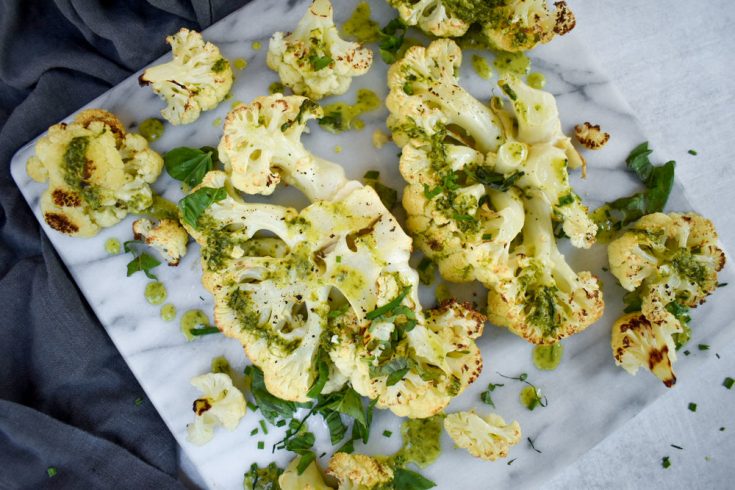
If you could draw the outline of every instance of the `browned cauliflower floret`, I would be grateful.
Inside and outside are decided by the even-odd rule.
[[[610,134],[601,130],[600,125],[593,125],[588,122],[583,123],[575,126],[575,136],[580,143],[588,149],[594,150],[598,150],[606,145],[610,138]]]
[[[72,236],[87,237],[96,235],[101,228],[112,226],[124,218],[129,212],[140,213],[152,204],[152,193],[149,184],[155,181],[162,169],[164,159],[149,147],[146,140],[140,135],[126,133],[123,125],[115,115],[101,109],[91,109],[80,112],[71,124],[62,123],[52,126],[36,144],[35,153],[27,163],[27,171],[30,177],[39,182],[49,181],[49,185],[41,199],[41,207],[46,223],[56,230]]]
[[[181,258],[187,253],[188,234],[178,221],[170,219],[162,219],[155,225],[147,219],[143,218],[135,221],[132,226],[135,239],[143,241],[148,245],[153,247],[158,250],[170,266],[174,266],[178,265]]]

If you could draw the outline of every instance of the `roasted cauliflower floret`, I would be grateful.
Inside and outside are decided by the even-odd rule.
[[[29,176],[40,182],[49,181],[48,187],[41,197],[41,207],[46,223],[56,230],[72,236],[87,237],[96,235],[101,228],[111,226],[122,220],[129,212],[140,213],[152,204],[152,194],[149,184],[155,181],[162,169],[164,159],[149,147],[145,139],[141,135],[125,133],[124,126],[113,114],[103,110],[92,109],[80,112],[73,123],[68,124],[62,123],[52,126],[36,144],[35,153],[26,164]]]
[[[333,455],[328,465],[326,474],[337,479],[339,483],[338,490],[371,490],[392,482],[394,475],[393,470],[388,462],[381,459],[360,454],[350,454],[339,452]]]
[[[588,122],[583,123],[575,126],[575,135],[578,141],[586,148],[592,150],[598,150],[606,145],[610,138],[610,134],[601,130],[600,125],[593,125]]]
[[[668,387],[674,386],[676,379],[672,365],[676,360],[676,349],[674,336],[683,331],[683,326],[677,320],[671,321],[651,322],[640,312],[634,312],[625,315],[617,320],[612,327],[611,346],[616,365],[621,366],[630,374],[635,375],[641,367],[649,370]]]
[[[438,37],[458,37],[464,35],[469,28],[471,23],[452,15],[446,7],[446,0],[387,0],[391,5],[398,10],[401,19],[406,25],[413,26],[417,26],[423,31]]]
[[[209,206],[194,228],[187,224],[187,229],[202,247],[203,284],[215,296],[215,321],[224,334],[240,340],[253,363],[262,369],[268,391],[285,400],[308,401],[307,393],[316,380],[316,359],[319,349],[327,349],[337,379],[342,381],[327,384],[329,391],[339,390],[347,379],[359,394],[378,399],[378,404],[402,415],[428,416],[439,411],[478,375],[482,360],[473,339],[480,335],[484,318],[463,306],[453,305],[434,311],[422,312],[417,297],[418,276],[408,265],[412,242],[382,204],[374,189],[353,182],[352,190],[336,201],[318,201],[301,211],[272,205],[242,203],[227,185],[227,174],[217,171],[206,174],[201,187],[228,189],[228,197]],[[276,254],[263,256],[246,255],[255,232],[271,232],[284,244]],[[337,318],[330,314],[330,292],[337,289],[350,305],[350,311]],[[412,368],[404,373],[407,379],[395,376],[392,361],[408,364],[410,348]],[[336,327],[341,318],[349,318],[349,329]]]
[[[294,32],[290,33],[276,32],[271,39],[267,57],[267,65],[279,74],[282,83],[291,88],[297,95],[304,95],[317,100],[329,95],[339,95],[347,92],[353,77],[367,73],[372,63],[372,51],[356,43],[342,40],[334,23],[332,6],[329,0],[314,0],[306,14],[298,24]]]
[[[231,378],[225,373],[209,373],[192,378],[191,383],[202,392],[202,396],[196,399],[193,404],[193,410],[195,414],[195,421],[187,426],[188,432],[187,439],[194,444],[201,445],[212,439],[215,427],[220,425],[231,431],[235,429],[246,412],[246,403],[243,395],[238,389],[234,387]]]
[[[503,142],[500,123],[492,111],[458,85],[457,73],[463,56],[458,45],[450,40],[436,40],[427,47],[415,46],[408,49],[403,59],[393,64],[388,73],[388,85],[390,92],[385,102],[390,112],[387,124],[392,131],[395,143],[402,147],[419,134],[429,138],[441,130],[448,130],[449,136],[482,152],[493,151]],[[458,133],[452,128],[460,128]]]
[[[598,280],[588,272],[575,273],[568,265],[556,246],[551,224],[550,207],[540,192],[536,191],[524,198],[526,214],[522,243],[512,250],[509,262],[512,275],[501,280],[488,294],[488,308],[490,320],[498,325],[504,326],[533,344],[553,344],[566,337],[581,332],[602,316],[604,306],[601,289]]]
[[[219,48],[210,42],[206,42],[200,33],[182,27],[176,34],[166,37],[166,42],[172,46],[173,61],[147,68],[139,78],[140,85],[150,85],[153,91],[166,101],[167,105],[160,113],[166,120],[175,125],[192,123],[199,118],[201,112],[215,108],[227,95],[233,83],[233,74],[229,61],[221,55]]]
[[[239,106],[228,114],[224,127],[224,134],[218,147],[219,157],[225,165],[225,170],[230,176],[235,187],[249,194],[271,194],[282,178],[302,191],[310,200],[331,199],[340,191],[347,182],[342,167],[313,155],[301,143],[300,138],[309,120],[323,116],[322,109],[314,102],[304,97],[276,95],[259,97],[249,104]]]
[[[280,485],[280,490],[330,490],[333,488],[325,484],[320,470],[316,461],[312,461],[299,475],[298,466],[301,460],[301,456],[294,458],[278,479],[278,485]]]
[[[695,213],[679,214],[654,213],[641,218],[607,247],[611,271],[626,290],[631,291],[638,289],[642,302],[641,308],[644,315],[651,322],[663,321],[674,322],[674,314],[669,311],[671,302],[688,307],[695,307],[703,302],[717,287],[717,274],[725,265],[725,255],[717,245],[717,233],[711,221]]]
[[[143,241],[148,245],[156,249],[165,259],[170,266],[174,266],[178,265],[181,258],[186,254],[188,241],[189,237],[185,229],[181,226],[179,222],[171,219],[162,219],[155,225],[147,219],[143,218],[134,221],[132,226],[135,239]]]
[[[519,424],[515,421],[510,424],[506,424],[503,418],[495,414],[490,414],[483,418],[473,411],[448,414],[444,420],[444,427],[447,433],[458,447],[465,449],[474,456],[486,460],[494,461],[498,458],[507,457],[509,448],[519,442],[521,437],[521,430]]]

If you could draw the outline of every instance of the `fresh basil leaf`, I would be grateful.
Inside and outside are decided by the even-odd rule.
[[[402,380],[408,372],[410,368],[406,367],[401,369],[394,371],[387,377],[386,384],[388,386],[392,386]]]
[[[191,187],[193,187],[199,184],[208,171],[212,170],[215,161],[216,149],[209,147],[202,147],[201,149],[186,147],[180,147],[169,151],[164,156],[164,161],[165,167],[170,176],[175,179],[184,182]]]
[[[333,411],[328,411],[324,410],[322,415],[330,433],[330,440],[332,445],[335,445],[343,439],[347,430],[347,426],[343,423],[339,412]]]
[[[388,64],[392,64],[397,60],[397,56],[404,42],[407,27],[400,18],[395,18],[384,27],[378,31],[379,41],[379,51],[384,62]]]
[[[299,111],[294,119],[288,121],[281,125],[281,131],[284,132],[286,131],[296,123],[300,125],[303,121],[304,114],[308,112],[314,112],[318,109],[319,105],[315,102],[309,99],[305,99],[299,107]]]
[[[363,408],[362,399],[360,395],[351,388],[347,388],[345,391],[341,392],[341,395],[323,407],[324,409],[338,412],[347,415],[364,426],[368,426],[366,414]]]
[[[396,468],[394,471],[394,475],[393,486],[395,490],[426,490],[437,486],[434,482],[413,471],[402,468]]]
[[[365,318],[369,320],[374,320],[393,310],[400,305],[403,300],[408,294],[412,286],[406,286],[399,295],[388,303],[371,311],[366,314]]]
[[[276,423],[276,419],[280,418],[285,419],[291,419],[298,406],[293,402],[283,400],[272,395],[266,389],[262,370],[255,366],[249,366],[247,373],[250,378],[250,390],[260,411],[265,419],[273,425]]]
[[[129,277],[136,272],[143,271],[148,278],[157,280],[157,277],[149,271],[162,263],[147,253],[142,253],[135,257],[132,261],[127,264],[127,276]],[[129,251],[127,247],[125,251]]]
[[[297,466],[297,472],[300,476],[309,466],[316,458],[315,452],[309,451],[303,454],[302,454],[299,462]]]
[[[214,203],[222,200],[227,197],[227,191],[223,188],[217,188],[203,187],[196,190],[196,191],[180,200],[178,205],[186,222],[195,229],[199,219],[206,209]]]

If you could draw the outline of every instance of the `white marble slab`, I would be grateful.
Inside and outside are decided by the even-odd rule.
[[[493,393],[498,412],[508,419],[517,419],[542,453],[535,453],[524,441],[512,450],[513,464],[483,462],[472,458],[445,439],[443,456],[424,473],[438,483],[439,488],[534,488],[571,463],[667,390],[652,376],[644,372],[633,378],[613,365],[609,345],[609,327],[621,310],[621,291],[611,275],[600,270],[606,264],[604,247],[581,251],[564,247],[573,266],[599,273],[605,285],[606,316],[582,334],[565,341],[565,359],[555,372],[538,372],[530,362],[531,346],[505,331],[489,326],[480,342],[486,366],[481,378],[449,407],[449,411],[481,405],[478,397],[489,381],[506,383]],[[186,343],[177,322],[165,323],[142,296],[147,280],[140,274],[125,278],[126,256],[108,257],[102,245],[108,236],[129,240],[131,218],[93,238],[85,240],[66,238],[42,225],[97,315],[176,438],[211,488],[241,488],[243,472],[254,462],[288,461],[290,454],[272,455],[268,449],[280,436],[273,428],[267,438],[249,436],[261,417],[249,413],[234,433],[219,431],[211,443],[199,449],[185,441],[185,425],[192,420],[191,401],[198,395],[188,382],[192,376],[208,371],[211,358],[224,354],[237,370],[247,364],[238,342],[213,336]],[[635,191],[636,183],[624,169],[623,160],[632,147],[645,140],[631,111],[572,34],[534,51],[534,71],[542,71],[548,79],[547,89],[557,95],[565,130],[586,119],[599,124],[614,136],[604,151],[589,154],[590,173],[587,180],[574,179],[577,191],[591,206]],[[247,101],[264,93],[277,76],[265,67],[266,40],[274,30],[290,30],[304,11],[308,2],[256,0],[205,31],[205,37],[219,45],[228,59],[245,58],[250,66],[237,74],[232,99],[204,115],[193,125],[175,128],[168,126],[165,135],[152,146],[162,152],[179,145],[215,145],[221,134],[221,122],[233,100]],[[379,151],[370,145],[373,128],[384,128],[386,109],[365,116],[365,130],[334,136],[316,127],[304,140],[315,153],[343,164],[351,178],[360,178],[367,169],[378,169],[387,181],[399,189],[402,185],[397,167],[397,150],[392,144]],[[194,244],[178,268],[159,268],[158,275],[168,285],[169,297],[180,313],[194,307],[211,311],[211,298],[199,284],[198,250]],[[129,126],[156,115],[162,104],[149,90],[137,87],[137,74],[87,105],[114,111]],[[693,346],[699,343],[723,345],[735,338],[734,329],[728,329],[728,295],[721,292],[693,313]],[[521,385],[498,377],[497,371],[510,376],[526,372],[548,397],[549,405],[529,413],[517,400]],[[19,150],[11,165],[12,174],[39,219],[38,199],[44,188],[25,176],[25,162],[32,153],[32,145]],[[381,435],[385,428],[397,433],[400,421],[388,413],[378,414],[366,452],[391,452],[399,446],[399,437],[387,439]],[[378,59],[369,74],[356,80],[348,94],[335,99],[353,101],[356,89],[367,87],[385,95],[385,65]],[[495,85],[479,79],[465,63],[462,82],[476,97],[486,99]],[[680,379],[694,377],[706,357],[694,350],[675,365]],[[177,183],[164,175],[154,186],[173,201],[181,196]],[[678,184],[670,200],[670,210],[690,211],[684,190]],[[275,201],[302,206],[306,201],[291,190],[276,192]],[[336,10],[338,22],[347,18],[357,0],[339,0]],[[383,24],[392,15],[383,1],[374,1],[374,11]],[[735,283],[730,266],[721,274],[721,281]],[[422,290],[423,305],[430,306],[431,292]],[[327,432],[318,420],[313,426],[323,437]],[[264,49],[254,51],[251,42],[261,40]],[[265,440],[266,451],[255,448],[259,440]],[[334,154],[336,144],[345,148],[341,154]],[[654,154],[658,162],[667,159]]]

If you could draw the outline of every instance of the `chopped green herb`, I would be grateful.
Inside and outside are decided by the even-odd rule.
[[[144,399],[139,397],[134,400],[134,403],[136,406],[140,406],[144,403]]]
[[[254,411],[258,409],[258,406],[253,403],[249,401],[246,401],[247,408],[252,411]]]
[[[701,351],[705,351],[710,349],[710,346],[707,344],[700,344],[699,343],[698,348]]]
[[[261,413],[268,422],[273,424],[277,418],[291,419],[297,408],[295,403],[277,398],[268,392],[265,386],[263,372],[257,367],[251,365],[246,368],[245,373],[250,382],[250,390]]]
[[[540,454],[543,452],[539,450],[535,447],[534,442],[530,437],[527,437],[527,440],[531,448],[536,452]]]
[[[696,412],[697,408],[697,404],[695,403],[689,403],[688,405],[688,409],[692,412]]]
[[[506,464],[509,466],[518,458],[514,458],[514,459],[509,460]]]
[[[282,419],[280,420],[278,420],[278,422],[276,424],[277,427],[282,427],[286,425],[286,421]]]
[[[375,180],[379,179],[380,175],[380,172],[376,170],[369,170],[364,174],[363,178],[369,180]]]
[[[495,405],[492,399],[491,393],[498,387],[504,386],[504,384],[497,384],[489,383],[486,391],[484,391],[480,394],[480,398],[482,402],[494,408]]]
[[[419,274],[419,279],[422,284],[427,285],[431,285],[435,278],[436,268],[436,264],[432,260],[425,256],[418,265],[417,270]]]
[[[662,466],[664,469],[668,469],[671,465],[671,464],[670,460],[668,456],[666,456],[662,458]]]
[[[250,433],[250,436],[253,436],[258,434],[259,430],[258,428],[254,428]]]
[[[201,336],[220,333],[220,331],[217,327],[213,326],[206,326],[198,328],[194,328],[190,330],[191,335],[197,336]]]
[[[265,421],[261,419],[259,422],[261,428],[264,434],[266,435],[268,434],[268,430]]]
[[[257,446],[258,449],[260,450],[264,449],[264,441],[258,441]]]
[[[735,383],[735,379],[734,379],[730,377],[726,377],[723,382],[722,385],[729,390],[729,389],[733,389],[732,388]]]
[[[426,184],[423,185],[424,191],[424,196],[429,200],[433,200],[433,198],[440,194],[443,190],[441,186],[437,186],[433,189],[432,189]]]
[[[670,446],[674,448],[679,450],[683,450],[683,447],[677,445],[671,444]]]
[[[320,56],[313,54],[309,57],[309,61],[312,67],[315,71],[319,71],[329,66],[334,60],[329,56]]]
[[[48,467],[47,470],[47,474],[49,478],[53,478],[57,473],[57,469],[54,467]]]
[[[398,194],[396,190],[383,184],[378,180],[380,173],[374,170],[372,171],[368,171],[364,176],[364,182],[375,190],[382,202],[389,211],[394,208],[398,200]]]
[[[411,290],[411,286],[406,286],[399,295],[388,303],[369,312],[364,317],[369,320],[374,320],[386,314],[391,312],[399,306]]]
[[[404,468],[396,468],[394,471],[393,488],[396,490],[426,490],[435,487],[436,485],[433,481],[429,480],[418,473]]]
[[[218,73],[222,72],[223,71],[229,66],[229,62],[224,58],[219,58],[212,66],[211,68],[213,72]]]
[[[695,156],[699,153],[695,150],[693,149],[689,149],[691,150],[688,150],[688,153],[691,155],[695,155]]]
[[[718,288],[725,287],[729,284],[727,283],[718,283],[717,286]]]
[[[686,356],[689,356],[690,355],[690,351],[689,350],[685,350],[684,352],[683,350],[683,354]]]
[[[720,427],[719,431],[724,431],[727,429],[724,427]]]
[[[385,63],[390,64],[394,63],[398,58],[398,53],[403,44],[407,28],[400,18],[395,18],[384,27],[378,31],[379,41],[378,45],[381,57]]]
[[[389,438],[392,436],[392,432],[388,430],[384,430],[382,434],[384,437]]]

